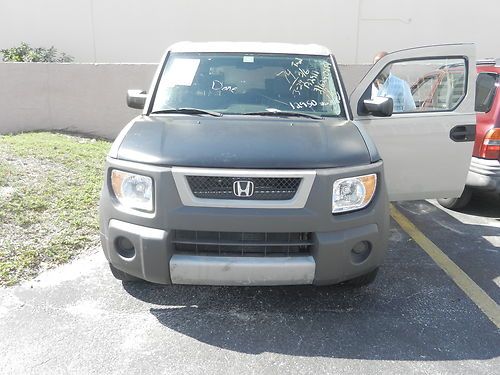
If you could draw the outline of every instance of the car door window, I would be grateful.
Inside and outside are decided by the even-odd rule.
[[[374,90],[374,95],[384,97],[392,97],[394,105],[394,113],[430,111],[450,111],[457,107],[465,95],[466,85],[466,62],[462,57],[455,59],[430,59],[408,60],[391,63],[385,67],[373,82]]]
[[[498,74],[494,73],[480,73],[477,78],[476,85],[476,95],[475,110],[478,112],[484,112],[486,113],[490,111],[494,100],[496,91],[498,78]]]
[[[432,101],[433,92],[436,87],[436,83],[440,77],[435,74],[432,75],[423,77],[415,84],[411,88],[412,94],[415,104],[416,108],[427,107]]]

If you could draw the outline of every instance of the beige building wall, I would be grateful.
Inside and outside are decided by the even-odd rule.
[[[2,116],[0,120],[0,134],[39,130],[62,130],[113,139],[127,122],[141,112],[128,108],[126,104],[126,90],[130,88],[148,88],[156,67],[154,64],[56,64],[34,63],[0,63],[0,112]]]
[[[276,41],[324,44],[333,50],[340,63],[367,63],[378,50],[393,50],[426,44],[469,41],[478,43],[478,57],[500,57],[500,45],[494,36],[500,7],[500,2],[493,0],[480,0],[473,2],[461,2],[454,0],[313,0],[305,1],[287,0],[69,0],[0,0],[0,48],[15,46],[23,40],[35,46],[52,46],[74,56],[77,62],[157,62],[168,45],[179,40],[211,40]]]
[[[37,130],[61,130],[106,138],[114,139],[119,132],[131,119],[140,114],[141,111],[128,108],[126,104],[126,89],[149,89],[157,64],[56,64],[34,63],[0,63],[0,111],[2,115],[0,121],[0,134],[14,133]],[[351,91],[368,69],[367,65],[339,66],[348,91]]]

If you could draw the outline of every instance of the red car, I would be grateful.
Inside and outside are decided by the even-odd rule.
[[[454,198],[444,198],[438,200],[442,206],[453,209],[463,208],[468,204],[474,190],[479,190],[500,193],[500,69],[500,59],[496,60],[485,60],[477,62],[476,108],[477,113],[475,143],[469,172],[465,189],[460,197]],[[463,67],[458,67],[451,65],[440,69],[419,79],[412,87],[412,92],[417,108],[439,107],[440,103],[450,99],[449,97],[455,95],[462,95],[464,87],[454,83],[463,81],[460,77],[464,71]]]

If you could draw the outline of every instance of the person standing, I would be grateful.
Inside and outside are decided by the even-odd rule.
[[[376,78],[372,86],[372,98],[377,97],[392,97],[394,105],[393,110],[395,112],[410,112],[415,111],[416,107],[411,91],[410,87],[407,82],[391,73],[391,65],[388,65]],[[374,64],[389,53],[383,51],[376,54],[373,61]]]

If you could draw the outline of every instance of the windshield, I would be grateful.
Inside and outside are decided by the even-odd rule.
[[[330,117],[344,116],[342,103],[337,82],[333,75],[331,59],[327,56],[256,54],[232,53],[171,53],[168,58],[154,99],[153,112],[172,109],[191,108],[214,111],[224,114],[255,114],[261,112],[295,112]]]

